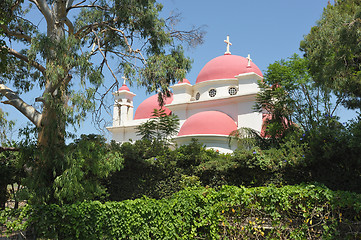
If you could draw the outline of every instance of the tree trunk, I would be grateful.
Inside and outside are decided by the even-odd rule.
[[[7,192],[7,184],[0,184],[0,210],[1,210],[5,209],[5,205],[7,200],[8,195]]]
[[[46,89],[43,96],[44,98],[41,125],[38,134],[38,146],[39,152],[37,162],[36,170],[39,177],[38,186],[34,189],[38,191],[39,201],[44,201],[48,203],[57,203],[56,199],[54,195],[54,181],[58,176],[62,174],[65,166],[65,159],[64,155],[65,145],[65,134],[66,120],[65,109],[67,102],[66,94],[67,84],[66,77],[68,73],[68,69],[62,69],[65,74],[62,76],[57,73],[57,68],[64,68],[58,62],[57,49],[51,49],[50,56],[47,57],[47,71],[55,71],[53,72],[47,72],[46,81]],[[47,36],[56,44],[60,42],[65,36],[64,31],[64,22],[63,20],[66,16],[66,1],[55,1],[52,7],[52,11],[48,12],[52,15],[47,18]]]
[[[65,118],[63,105],[63,101],[57,97],[53,97],[50,101],[48,106],[43,108],[43,115],[41,128],[39,129],[38,142],[39,155],[38,156],[37,172],[38,176],[42,176],[37,188],[39,196],[43,196],[38,200],[50,203],[56,203],[53,185],[55,178],[62,174],[65,165],[64,149],[65,151]]]

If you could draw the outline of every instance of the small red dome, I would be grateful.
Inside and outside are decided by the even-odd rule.
[[[189,80],[185,78],[183,80],[178,82],[178,84],[186,83],[191,84]]]
[[[130,91],[130,90],[125,83],[124,85],[123,83],[122,87],[120,87],[118,91],[127,90],[125,91]]]
[[[171,113],[171,111],[167,108],[163,106],[162,108],[159,105],[158,98],[158,94],[154,94],[156,95],[151,96],[142,102],[138,107],[135,113],[134,119],[143,119],[152,118],[152,111],[153,113],[154,109],[165,109],[165,113],[168,115],[172,114]],[[165,104],[170,104],[173,100],[173,94],[170,95],[172,96],[165,98]]]
[[[193,115],[186,120],[179,131],[178,136],[192,135],[199,134],[208,134],[229,135],[232,131],[237,130],[237,126],[234,120],[226,114],[222,112],[216,111],[205,111]]]
[[[210,61],[205,65],[197,76],[196,83],[198,83],[210,80],[223,79],[235,79],[235,76],[245,73],[253,72],[257,74],[262,77],[263,75],[259,68],[251,61],[250,67],[248,64],[248,59],[237,55],[226,54],[215,58]]]

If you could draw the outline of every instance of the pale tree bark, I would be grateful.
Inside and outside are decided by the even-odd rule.
[[[3,84],[0,84],[0,94],[4,96],[8,99],[7,101],[3,101],[2,103],[7,104],[9,104],[13,106],[17,109],[35,125],[35,126],[40,127],[41,125],[42,118],[42,114],[37,111],[34,107],[28,104],[24,101],[13,91],[9,88]]]

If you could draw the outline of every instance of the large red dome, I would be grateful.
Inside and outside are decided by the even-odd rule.
[[[235,76],[241,74],[245,73],[254,72],[260,76],[264,76],[263,75],[259,68],[251,61],[250,67],[248,64],[248,59],[237,55],[226,54],[215,58],[210,61],[205,65],[197,76],[196,83],[198,83],[210,80],[223,79],[235,79]]]
[[[171,111],[167,108],[163,106],[162,108],[159,105],[158,98],[158,94],[156,94],[152,96],[143,101],[138,107],[135,113],[134,118],[135,119],[143,119],[152,118],[152,112],[155,110],[153,109],[165,109],[165,112],[167,115],[171,114]],[[173,95],[172,93],[170,97],[165,98],[165,104],[170,104],[173,100]]]
[[[216,111],[205,111],[193,115],[186,120],[179,131],[178,136],[192,135],[201,134],[206,134],[229,135],[233,131],[237,129],[237,126],[233,119],[226,114],[222,112]]]

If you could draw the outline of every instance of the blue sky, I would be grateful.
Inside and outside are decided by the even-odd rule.
[[[253,61],[264,73],[268,65],[278,60],[288,58],[294,53],[302,54],[299,50],[299,43],[321,16],[323,9],[327,4],[328,0],[305,0],[301,1],[289,0],[276,0],[272,1],[268,0],[230,0],[226,1],[206,0],[162,0],[160,1],[164,6],[162,16],[166,17],[173,12],[181,13],[182,19],[178,26],[181,29],[188,29],[192,26],[203,26],[206,32],[204,44],[192,49],[185,48],[186,55],[194,60],[192,67],[186,77],[193,85],[198,74],[204,65],[212,59],[223,54],[226,50],[226,45],[223,41],[229,34],[232,45],[230,49],[232,54],[238,55],[246,57],[250,54]],[[134,99],[135,108],[147,97],[144,90],[133,86],[130,90],[138,95]],[[91,123],[89,114],[89,120],[84,123],[82,127],[78,130],[78,134],[87,133],[99,133]],[[18,120],[17,128],[24,126],[26,119],[17,113],[14,118]],[[343,120],[351,118],[355,114],[342,112]],[[10,108],[5,108],[12,115],[16,110]],[[111,116],[103,115],[107,120],[111,121]],[[111,77],[109,73],[105,77]]]
[[[204,44],[194,49],[189,49],[186,54],[195,60],[192,69],[186,77],[193,83],[197,75],[201,69],[209,60],[222,54],[225,52],[225,44],[223,41],[228,34],[232,43],[231,50],[232,54],[240,55],[246,57],[249,52],[253,60],[262,71],[266,70],[267,66],[277,60],[291,56],[294,53],[299,53],[299,43],[315,23],[321,16],[323,9],[327,4],[327,0],[313,0],[297,1],[277,0],[273,1],[265,0],[247,1],[243,0],[223,1],[186,0],[182,1],[176,0],[164,0],[164,13],[169,12],[175,9],[182,14],[183,20],[180,27],[185,28],[194,25],[200,26],[205,25],[206,34]]]

